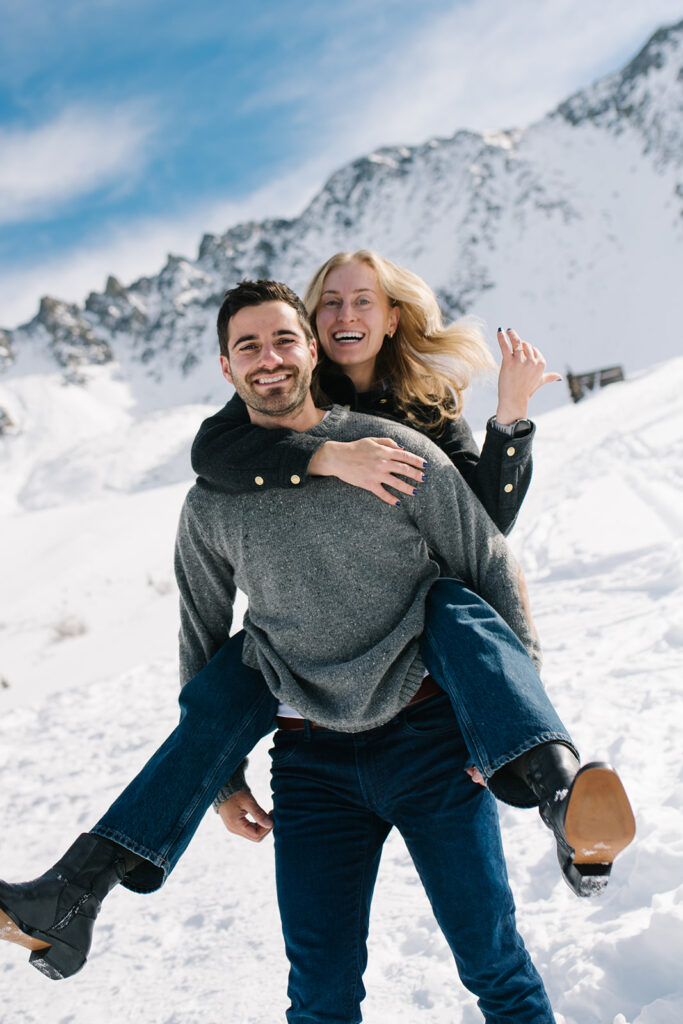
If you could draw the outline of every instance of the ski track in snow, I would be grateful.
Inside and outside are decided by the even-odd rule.
[[[505,846],[521,931],[549,991],[559,1024],[678,1024],[683,1018],[683,772],[680,765],[681,685],[683,674],[683,406],[683,360],[676,360],[573,406],[539,418],[534,481],[511,541],[528,574],[534,613],[545,651],[544,681],[586,759],[606,758],[618,767],[635,808],[637,840],[617,861],[608,890],[597,900],[577,901],[560,879],[551,837],[534,812],[500,807]],[[176,485],[97,499],[97,522],[109,518],[110,547],[94,529],[71,536],[87,522],[87,509],[45,508],[34,473],[34,512],[13,512],[4,517],[0,552],[5,565],[17,543],[30,546],[21,566],[33,586],[28,600],[16,575],[4,574],[0,591],[0,638],[13,654],[11,688],[0,692],[0,778],[0,876],[20,881],[43,872],[82,830],[87,830],[175,723],[176,670],[169,645],[175,624],[175,602],[167,584],[175,518],[185,487]],[[284,1020],[287,967],[278,924],[271,841],[255,846],[230,837],[212,812],[162,891],[147,898],[118,889],[105,901],[88,966],[75,978],[55,984],[28,967],[26,950],[0,943],[3,1024],[200,1024],[257,1024]],[[482,1019],[473,997],[464,990],[400,838],[392,834],[386,845],[373,908],[363,1019],[372,1024],[474,1024]],[[70,581],[68,611],[88,627],[54,642],[35,623],[53,621],[61,580]],[[253,756],[249,775],[257,797],[268,804],[268,743],[264,740]],[[43,656],[52,675],[21,701],[21,638],[34,676]],[[122,672],[113,645],[133,647],[137,660]],[[89,594],[72,568],[76,560],[93,567]],[[114,621],[111,662],[104,638],[108,611]],[[45,548],[30,543],[29,523],[39,524]],[[120,607],[130,600],[135,613],[122,620]],[[125,522],[124,538],[116,538],[116,522]]]

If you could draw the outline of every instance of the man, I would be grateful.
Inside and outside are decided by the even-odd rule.
[[[303,305],[286,286],[273,282],[244,283],[227,294],[218,317],[222,371],[246,402],[253,424],[283,427],[341,441],[381,434],[409,447],[431,465],[425,483],[396,509],[334,478],[319,478],[306,487],[229,496],[198,485],[191,490],[183,507],[177,539],[176,571],[181,597],[181,723],[91,832],[80,837],[59,863],[38,880],[18,886],[0,882],[0,925],[7,921],[11,940],[31,946],[33,964],[55,979],[74,973],[84,964],[101,900],[119,880],[139,892],[156,889],[187,845],[213,794],[273,720],[277,698],[281,706],[273,762],[278,893],[291,972],[290,1024],[358,1021],[369,909],[383,841],[394,824],[405,838],[465,984],[478,994],[486,1020],[541,1024],[554,1020],[543,986],[517,934],[493,798],[464,774],[470,758],[449,702],[425,676],[420,646],[429,591],[450,585],[439,573],[460,577],[499,611],[536,661],[539,653],[516,566],[504,542],[447,458],[425,438],[399,425],[314,406],[309,389],[317,349]],[[530,788],[550,809],[559,845],[564,839],[564,814],[573,812],[572,795],[585,781],[566,745],[546,742],[571,756],[568,774],[546,777],[537,792],[530,770]],[[263,815],[243,789],[237,799],[237,830],[261,834],[271,826],[267,817],[249,825],[242,819],[245,809]],[[250,599],[243,634],[228,637],[236,587]],[[467,665],[467,638],[455,636],[443,660]],[[437,658],[431,672],[445,685],[450,671]],[[224,820],[234,826],[234,809],[223,807]],[[246,686],[235,686],[236,670],[247,675]],[[569,799],[553,799],[561,787],[570,789]],[[226,740],[226,720],[234,727]]]
[[[305,718],[300,729],[281,728],[276,735],[273,767],[275,835],[278,893],[290,972],[290,1024],[358,1021],[370,901],[383,841],[394,824],[404,836],[466,985],[477,994],[486,1020],[537,1023],[554,1021],[545,990],[516,930],[493,797],[466,776],[467,749],[444,696],[412,704],[425,672],[419,651],[427,592],[443,567],[446,574],[461,576],[501,612],[534,656],[538,654],[532,626],[523,611],[516,566],[501,538],[446,457],[425,439],[388,422],[384,432],[430,461],[426,483],[399,511],[335,479],[319,479],[307,488],[232,496],[197,486],[188,494],[179,525],[176,566],[181,595],[181,660],[186,678],[196,674],[224,640],[236,586],[248,594],[243,661],[262,672],[273,694]],[[308,391],[317,349],[302,306],[284,285],[244,283],[227,297],[227,354],[221,357],[223,373],[247,404],[252,423],[310,431],[342,441],[368,435],[368,420],[335,407],[328,413],[316,408]]]

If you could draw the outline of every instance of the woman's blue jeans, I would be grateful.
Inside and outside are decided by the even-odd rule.
[[[452,951],[462,982],[476,995],[485,1020],[491,1024],[553,1024],[554,1017],[544,986],[517,931],[513,898],[508,884],[495,800],[487,790],[473,782],[464,771],[470,755],[446,695],[439,695],[404,709],[386,725],[354,735],[306,726],[302,731],[277,731],[271,753],[278,902],[289,963],[289,1024],[356,1024],[360,1021],[370,906],[384,841],[393,826],[401,833],[427,894],[440,927]]]
[[[458,580],[443,578],[434,583],[428,595],[421,651],[425,666],[449,697],[469,751],[469,766],[477,766],[496,798],[515,806],[526,807],[537,806],[538,800],[522,780],[508,766],[511,761],[537,745],[555,741],[567,745],[578,757],[578,753],[548,696],[533,664],[521,642],[501,617],[482,599]]]
[[[149,892],[158,888],[175,865],[216,796],[258,741],[274,729],[277,703],[260,674],[242,663],[243,632],[231,637],[204,668],[180,691],[180,723],[91,831],[115,841],[146,859],[125,877],[123,884],[134,891]],[[450,699],[469,752],[468,764],[478,766],[495,796],[520,806],[534,806],[538,802],[526,785],[505,767],[510,760],[539,743],[557,739],[572,747],[571,741],[548,698],[533,665],[521,643],[498,614],[459,581],[440,579],[431,587],[421,652],[426,666]]]

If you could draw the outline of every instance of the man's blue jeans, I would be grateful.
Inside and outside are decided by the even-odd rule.
[[[134,891],[149,892],[160,886],[185,849],[214,798],[258,741],[274,729],[277,703],[260,674],[242,663],[243,632],[229,639],[208,664],[180,691],[180,723],[91,831],[115,841],[146,859],[122,883]],[[513,632],[489,605],[457,580],[438,579],[430,591],[422,649],[423,659],[431,674],[449,696],[469,751],[468,765],[477,765],[495,796],[520,806],[534,806],[538,802],[529,789],[505,766],[518,755],[541,742],[559,740],[574,748],[542,685],[531,660]]]
[[[360,1005],[365,993],[362,977],[367,960],[366,942],[371,901],[384,841],[393,826],[401,833],[453,955],[463,983],[475,994],[488,1024],[553,1024],[554,1018],[545,989],[516,929],[514,902],[508,883],[494,797],[463,771],[470,756],[447,697],[441,694],[405,709],[384,726],[354,735],[306,726],[302,731],[277,731],[271,753],[278,900],[290,970],[288,1024],[356,1024],[361,1020]]]

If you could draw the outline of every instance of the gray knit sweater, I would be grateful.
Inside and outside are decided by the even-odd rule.
[[[369,436],[391,437],[430,463],[415,496],[402,495],[400,507],[390,506],[368,492],[331,477],[314,478],[303,490],[295,487],[229,495],[198,484],[190,490],[182,510],[176,544],[176,571],[181,600],[180,665],[183,684],[203,667],[229,635],[236,587],[248,596],[244,661],[262,672],[273,694],[311,720],[330,728],[356,733],[388,722],[418,690],[424,670],[419,652],[426,593],[438,575],[459,577],[503,615],[539,666],[541,661],[535,633],[521,606],[516,564],[504,540],[448,458],[431,441],[406,426],[333,407],[328,416],[309,433],[343,442]]]

